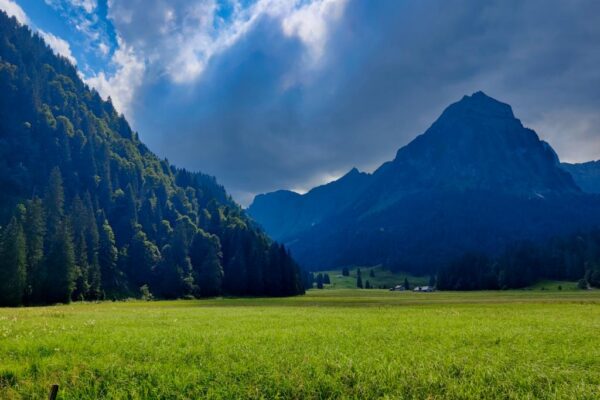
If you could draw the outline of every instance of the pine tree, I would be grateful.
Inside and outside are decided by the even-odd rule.
[[[321,273],[320,272],[317,276],[316,280],[317,288],[319,289],[323,289],[323,274]]]
[[[325,273],[323,276],[323,283],[326,284],[331,284],[331,282],[330,277],[328,273]]]
[[[50,240],[48,253],[45,260],[47,275],[45,283],[44,300],[48,303],[66,303],[70,302],[75,283],[75,273],[76,269],[74,248],[69,225],[65,220],[56,229],[56,231]]]
[[[99,244],[98,257],[102,286],[104,291],[114,295],[119,287],[119,282],[117,270],[118,250],[116,247],[114,234],[110,225],[105,219],[99,232]]]
[[[156,289],[160,296],[164,298],[171,299],[177,298],[182,296],[185,288],[183,280],[183,272],[181,267],[176,262],[176,258],[174,255],[172,244],[166,244],[160,251],[162,255],[161,261],[156,269]]]
[[[197,296],[204,297],[216,296],[222,293],[223,278],[222,257],[220,241],[217,236],[209,234],[199,229],[193,239],[190,251],[190,257],[194,274],[194,281],[197,288]]]
[[[85,300],[85,296],[89,291],[90,287],[88,281],[88,268],[89,270],[88,262],[86,241],[84,236],[81,232],[74,240],[75,262],[75,270],[74,274],[75,278],[75,286],[71,297],[75,300]]]
[[[350,274],[348,267],[343,267],[342,272],[342,276],[349,276]]]
[[[128,269],[129,273],[129,280],[133,287],[134,288],[138,288],[145,284],[149,284],[152,279],[152,274],[161,258],[159,250],[152,242],[148,240],[146,234],[142,231],[140,226],[138,226],[137,231],[131,241],[131,244],[129,250],[129,265]]]
[[[94,212],[91,196],[87,191],[83,200],[85,207],[85,227],[85,239],[87,247],[88,262],[87,278],[88,290],[85,294],[85,299],[100,299],[102,295],[101,280],[101,275],[98,252],[99,250],[99,231]]]
[[[369,275],[372,279],[373,278],[375,277],[375,273],[374,268],[371,268],[370,271]]]
[[[62,176],[59,167],[54,167],[50,174],[49,181],[44,200],[44,208],[46,212],[47,229],[49,236],[54,236],[60,228],[64,218],[64,192]]]
[[[73,200],[70,213],[70,218],[73,236],[73,242],[75,250],[75,261],[76,265],[75,276],[75,288],[73,292],[73,299],[78,300],[83,300],[91,288],[88,281],[89,269],[89,263],[88,246],[86,238],[86,233],[88,226],[86,207],[78,195]]]
[[[410,285],[407,277],[405,277],[404,284],[405,291],[406,290],[410,290]]]
[[[16,306],[22,304],[27,282],[26,268],[27,264],[25,237],[19,215],[19,217],[13,217],[8,225],[2,233],[0,241],[0,306]],[[20,206],[20,210],[24,213],[24,207]]]
[[[366,280],[365,284],[365,288],[367,289],[371,289],[371,285],[369,281],[370,280]]]
[[[357,274],[357,279],[356,284],[357,288],[363,288],[363,284],[362,279],[360,274],[361,273]]]
[[[64,215],[64,207],[65,199],[62,176],[59,167],[54,167],[51,172],[44,202],[47,218],[47,235],[45,257],[45,272],[44,289],[42,297],[45,302],[50,303],[69,302],[74,288],[74,282],[76,270],[74,249],[71,228]]]
[[[35,197],[27,203],[25,218],[24,228],[27,250],[27,280],[26,301],[29,303],[37,303],[42,302],[43,287],[46,276],[44,262],[44,241],[46,233],[46,218],[41,199]]]

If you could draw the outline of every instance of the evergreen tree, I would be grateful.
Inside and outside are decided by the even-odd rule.
[[[8,225],[3,231],[0,241],[0,306],[17,306],[22,304],[23,299],[25,292],[27,280],[26,270],[27,264],[25,236],[23,230],[20,220],[21,216],[17,217],[13,217]],[[20,206],[21,211],[24,212],[24,207]]]
[[[360,274],[357,274],[356,287],[359,288],[363,288],[363,284],[362,279]]]
[[[370,271],[369,275],[372,279],[373,278],[375,277],[375,273],[374,268],[371,268]]]
[[[85,240],[87,248],[87,252],[88,258],[87,262],[88,266],[87,274],[87,278],[86,278],[88,290],[85,294],[85,299],[100,299],[102,295],[101,280],[101,270],[99,262],[99,231],[94,212],[92,201],[89,192],[84,195],[85,217]]]
[[[350,275],[350,271],[349,271],[348,267],[343,267],[342,272],[342,276],[348,276]]]
[[[223,278],[222,257],[220,242],[217,236],[205,232],[199,229],[193,239],[190,251],[190,257],[194,274],[194,281],[197,288],[197,296],[204,297],[216,296],[222,293]]]
[[[44,208],[47,214],[47,235],[45,256],[45,275],[43,295],[44,301],[50,303],[69,302],[73,291],[76,271],[75,258],[71,228],[64,214],[65,197],[62,176],[59,167],[54,167],[51,172],[44,202]]]
[[[145,284],[149,284],[152,280],[152,275],[161,258],[159,250],[156,245],[149,241],[145,233],[141,230],[141,226],[137,226],[137,231],[131,241],[128,254],[129,258],[128,275],[129,281],[133,288],[138,288]]]
[[[156,269],[156,288],[161,297],[171,299],[181,297],[185,289],[185,285],[184,281],[182,268],[176,263],[176,257],[174,253],[172,244],[167,244],[161,249],[162,259]]]
[[[322,273],[318,273],[316,279],[317,288],[319,289],[323,289],[324,286],[323,285],[324,282],[323,275]]]
[[[326,284],[331,284],[331,282],[330,277],[328,273],[325,273],[323,276],[323,283]]]
[[[102,287],[105,292],[112,295],[116,293],[120,285],[119,275],[117,271],[118,250],[115,243],[115,237],[111,227],[106,219],[105,219],[99,232],[99,243],[98,258]]]
[[[406,290],[410,290],[410,284],[407,277],[405,277],[404,284],[405,291]]]
[[[61,228],[64,217],[64,205],[65,201],[63,183],[61,172],[58,167],[54,167],[50,174],[48,185],[44,201],[44,208],[46,212],[47,230],[50,236],[55,235]]]
[[[45,284],[44,298],[47,303],[66,303],[70,302],[75,283],[75,274],[76,270],[74,249],[69,224],[64,220],[56,229],[56,231],[49,241],[49,249],[45,261],[47,273]]]
[[[46,278],[45,267],[43,262],[44,256],[44,241],[46,233],[46,219],[41,199],[35,197],[27,203],[25,218],[24,228],[27,250],[27,282],[26,299],[28,303],[39,303],[43,301],[43,286]]]
[[[369,281],[370,280],[366,280],[365,284],[365,288],[367,289],[371,289],[371,285]]]
[[[85,238],[82,234],[78,234],[74,241],[75,267],[74,275],[75,277],[75,284],[72,296],[73,300],[85,300],[85,295],[89,292],[90,288],[88,281],[88,271],[89,267],[88,265],[87,248]]]
[[[312,288],[315,281],[315,277],[313,273],[306,271],[302,271],[302,281],[303,279],[304,290],[307,290]]]

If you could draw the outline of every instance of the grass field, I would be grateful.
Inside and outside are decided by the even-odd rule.
[[[429,277],[417,277],[403,273],[394,273],[379,266],[373,267],[360,267],[363,286],[368,280],[373,288],[390,288],[399,285],[403,285],[405,277],[407,278],[411,287],[416,286],[428,285]],[[349,268],[349,276],[343,276],[341,270],[322,271],[330,275],[331,285],[325,285],[325,289],[349,289],[356,288],[357,274],[357,267]],[[369,276],[372,269],[375,277]]]
[[[296,399],[310,398],[521,399],[600,399],[600,291],[522,291],[454,293],[419,293],[376,290],[312,290],[305,296],[281,299],[221,299],[197,301],[97,303],[38,308],[0,309],[0,399],[44,399],[52,382],[60,385],[59,399],[120,399],[273,398]]]

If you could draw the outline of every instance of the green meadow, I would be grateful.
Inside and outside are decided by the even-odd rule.
[[[373,288],[390,288],[399,285],[403,285],[405,278],[409,280],[410,287],[429,285],[429,276],[417,277],[403,273],[398,273],[392,272],[380,266],[362,267],[358,268],[354,267],[350,268],[348,276],[344,276],[341,270],[323,271],[330,276],[331,284],[325,286],[326,289],[349,289],[356,288],[357,276],[357,270],[360,269],[363,286],[368,280]],[[373,275],[371,277],[371,270]]]
[[[52,307],[0,309],[0,399],[45,399],[52,384],[60,385],[59,399],[321,399],[333,398],[378,399],[600,399],[600,291],[549,290],[455,293],[446,292],[424,293],[332,289],[311,291],[305,296],[276,299],[220,299],[183,301],[79,303]]]

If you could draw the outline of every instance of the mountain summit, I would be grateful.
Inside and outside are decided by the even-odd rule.
[[[287,195],[284,203],[282,193],[259,195],[247,211],[276,238],[287,242],[300,261],[310,268],[327,268],[353,264],[362,265],[384,264],[392,268],[408,270],[418,273],[437,270],[438,266],[468,251],[499,252],[508,244],[521,240],[535,240],[592,225],[600,219],[598,198],[582,192],[569,173],[562,167],[554,150],[532,130],[525,127],[514,115],[511,107],[479,91],[447,107],[431,127],[397,152],[395,159],[385,163],[372,174],[361,174],[354,170],[336,181],[312,190],[304,195]],[[304,218],[307,207],[313,211],[309,218]]]
[[[398,151],[395,160],[385,164],[375,172],[375,176],[389,187],[389,183],[394,182],[393,190],[429,189],[461,191],[468,190],[482,190],[530,196],[579,191],[570,175],[561,169],[557,155],[547,143],[540,140],[534,131],[525,127],[514,115],[510,106],[493,99],[480,91],[449,106],[426,132]]]

